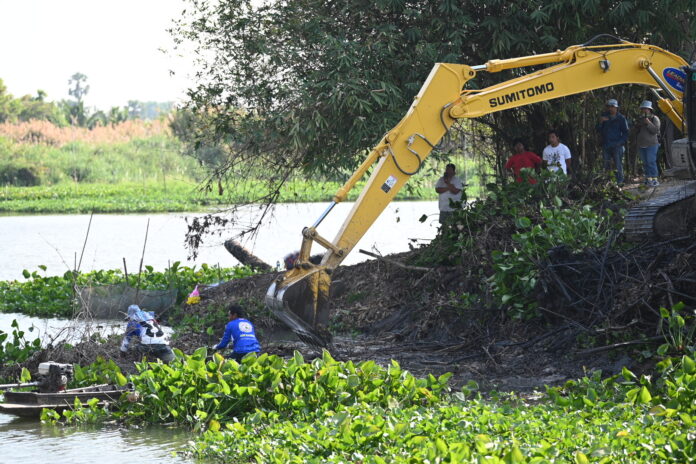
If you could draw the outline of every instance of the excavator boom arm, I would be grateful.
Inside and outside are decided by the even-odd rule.
[[[302,332],[306,341],[323,346],[330,338],[326,329],[328,318],[329,275],[344,259],[412,175],[419,171],[425,159],[457,119],[478,117],[495,112],[620,84],[643,84],[655,90],[660,107],[678,127],[683,127],[682,87],[679,82],[680,69],[687,64],[682,58],[657,47],[639,44],[623,43],[609,46],[572,46],[563,51],[504,60],[492,60],[481,66],[440,63],[436,64],[403,119],[384,136],[353,175],[337,193],[329,209],[312,226],[303,230],[303,242],[297,263],[273,284],[266,295],[267,304],[298,333]],[[333,241],[320,236],[316,229],[334,204],[344,200],[350,190],[374,163],[378,163]],[[466,82],[474,78],[479,70],[492,72],[547,64],[552,66],[479,90],[463,90]],[[311,247],[315,242],[327,249],[320,265],[309,264]]]
[[[687,65],[683,58],[653,46],[634,44],[591,47],[572,46],[564,51],[542,55],[492,61],[482,66],[471,67],[453,64],[437,64],[404,118],[378,144],[367,159],[370,163],[377,157],[379,163],[332,243],[343,252],[339,256],[330,250],[321,263],[331,269],[338,266],[401,188],[444,135],[455,119],[478,117],[495,112],[620,84],[642,84],[664,92],[663,87],[672,93],[662,98],[661,105],[670,105],[678,128],[683,126],[682,88],[671,86],[663,75]],[[565,60],[553,66],[479,90],[462,90],[464,83],[475,76],[475,68],[497,71],[555,62]],[[349,189],[344,186],[342,195],[333,201],[342,200]],[[455,91],[459,93],[459,98],[450,98]]]

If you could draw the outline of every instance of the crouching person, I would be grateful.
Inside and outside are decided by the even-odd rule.
[[[126,333],[122,342],[120,349],[122,356],[128,353],[129,350],[134,351],[141,356],[146,356],[151,359],[156,357],[166,363],[171,362],[175,357],[173,352],[169,345],[168,338],[154,317],[154,312],[143,311],[138,305],[131,305],[128,309],[128,322],[126,328]]]
[[[229,321],[226,325],[224,334],[220,342],[212,348],[215,350],[220,350],[226,348],[232,341],[232,352],[226,357],[240,362],[244,356],[250,353],[256,353],[260,352],[261,348],[255,333],[254,325],[244,317],[244,311],[242,307],[233,303],[228,308]]]

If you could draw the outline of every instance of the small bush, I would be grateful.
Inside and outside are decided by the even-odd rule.
[[[492,253],[494,273],[490,280],[494,294],[498,297],[500,303],[512,308],[512,316],[520,318],[528,318],[536,315],[536,305],[533,293],[537,283],[539,264],[543,262],[549,250],[560,245],[565,245],[575,252],[580,251],[585,248],[599,247],[605,245],[611,232],[610,221],[611,211],[607,211],[608,216],[600,216],[587,205],[578,209],[553,209],[545,208],[541,209],[542,222],[534,226],[528,217],[519,217],[516,222],[518,232],[513,235],[514,245],[511,251],[496,251]]]
[[[40,177],[36,169],[33,167],[22,164],[17,164],[13,162],[4,162],[0,164],[0,185],[10,185],[20,187],[35,186],[41,183]]]

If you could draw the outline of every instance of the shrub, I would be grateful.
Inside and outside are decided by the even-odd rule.
[[[498,298],[500,303],[512,308],[512,315],[516,317],[530,317],[535,315],[535,304],[533,292],[537,282],[539,265],[545,258],[548,251],[557,246],[564,245],[576,252],[585,248],[605,246],[612,229],[610,223],[611,211],[607,211],[607,216],[601,216],[591,210],[590,206],[586,205],[579,209],[554,209],[542,208],[541,213],[543,219],[540,224],[532,225],[532,221],[526,217],[517,218],[516,225],[519,232],[513,235],[514,247],[511,251],[494,251],[492,255],[494,266],[494,273],[490,280],[493,292]]]

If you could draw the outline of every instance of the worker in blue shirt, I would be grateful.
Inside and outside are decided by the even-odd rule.
[[[260,352],[261,348],[255,333],[254,325],[248,320],[244,318],[244,311],[242,307],[236,304],[232,304],[228,308],[229,321],[226,326],[224,334],[219,344],[213,347],[214,350],[220,350],[226,348],[231,341],[232,343],[232,353],[226,357],[240,362],[244,356],[250,353],[256,353]]]

